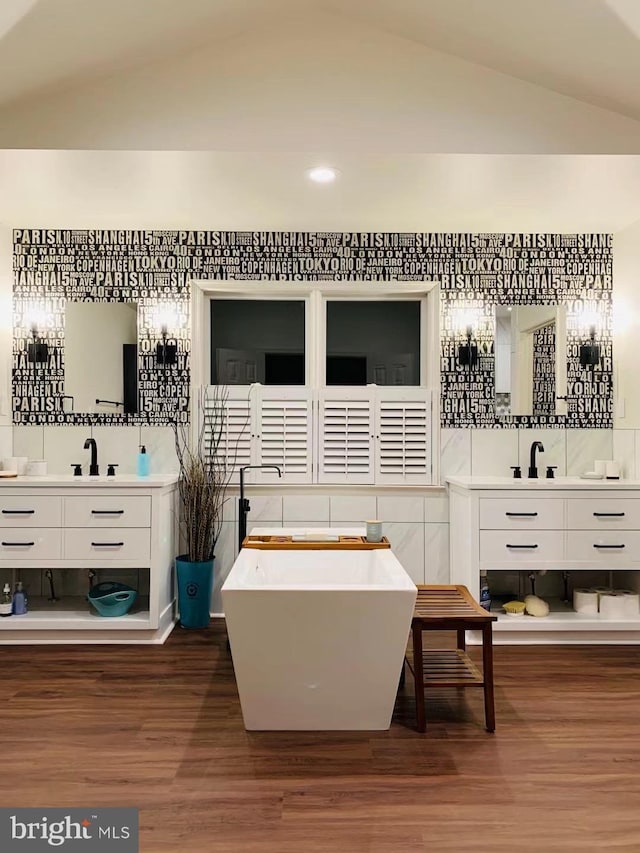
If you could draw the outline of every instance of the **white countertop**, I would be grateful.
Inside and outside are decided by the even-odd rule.
[[[542,489],[555,490],[563,489],[574,490],[629,490],[640,489],[640,481],[627,479],[612,480],[602,479],[584,479],[577,477],[564,477],[531,479],[527,478],[518,479],[511,477],[477,476],[453,476],[445,478],[448,484],[472,490],[489,489],[520,490]]]
[[[177,482],[177,477],[173,475],[158,475],[143,477],[132,475],[118,474],[114,476],[103,476],[93,477],[86,475],[78,478],[72,475],[22,476],[11,478],[0,478],[0,489],[18,489],[28,487],[45,488],[49,487],[81,489],[151,488],[166,487]]]

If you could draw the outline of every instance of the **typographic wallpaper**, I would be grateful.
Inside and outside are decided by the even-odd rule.
[[[506,234],[342,232],[266,232],[20,229],[14,231],[14,300],[13,423],[79,424],[90,423],[166,423],[175,416],[186,420],[189,384],[189,283],[192,278],[299,281],[439,281],[441,292],[441,422],[443,427],[612,427],[612,349],[611,344],[612,236],[605,234]],[[138,376],[140,405],[138,414],[69,412],[64,383],[64,309],[67,300],[138,302]],[[496,415],[494,368],[494,306],[498,304],[564,304],[567,311],[567,415],[501,416]],[[158,365],[155,354],[160,335],[157,318],[164,305],[170,305],[178,318],[169,333],[177,348],[176,365]],[[39,337],[49,345],[46,362],[35,364],[26,357],[31,336],[29,317],[35,306],[46,321],[40,321]],[[460,366],[457,353],[470,315],[480,358],[473,368]],[[579,348],[595,325],[601,352],[601,363],[593,369],[579,366]],[[549,402],[553,392],[539,374],[537,396]]]

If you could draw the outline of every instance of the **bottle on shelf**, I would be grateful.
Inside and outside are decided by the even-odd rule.
[[[4,617],[12,615],[13,609],[13,604],[11,592],[11,587],[9,583],[5,583],[4,586],[2,596],[0,599],[0,616]]]
[[[487,574],[487,569],[480,569],[480,606],[489,611],[491,610],[491,596]]]
[[[13,595],[13,615],[23,615],[27,613],[27,599],[26,594],[23,588],[23,583],[19,580],[16,584],[16,588]]]

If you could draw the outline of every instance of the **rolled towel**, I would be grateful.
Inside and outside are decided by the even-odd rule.
[[[535,595],[529,595],[524,600],[526,611],[529,615],[537,617],[543,617],[549,615],[549,606],[547,602]]]

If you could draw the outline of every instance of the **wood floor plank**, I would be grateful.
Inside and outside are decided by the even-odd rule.
[[[164,646],[4,647],[2,673],[0,803],[7,806],[136,806],[140,809],[142,853],[468,853],[589,853],[602,850],[640,852],[640,656],[637,647],[495,647],[497,732],[485,733],[481,692],[435,687],[427,691],[428,733],[417,734],[410,677],[399,693],[390,732],[330,733],[245,732],[223,622],[214,622],[208,631],[175,631]],[[479,649],[469,649],[477,664]]]

